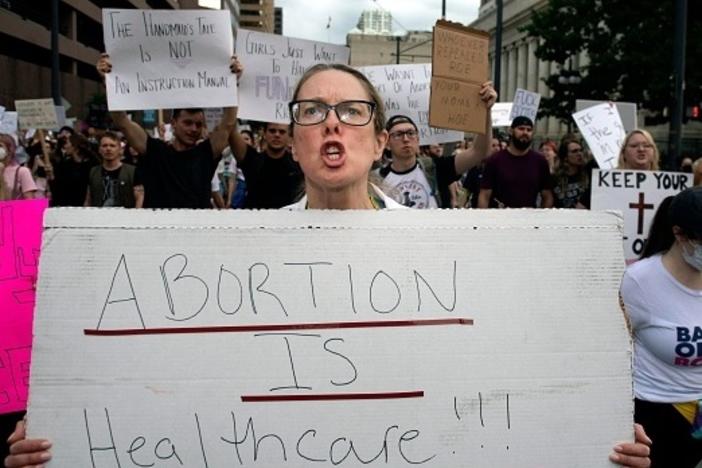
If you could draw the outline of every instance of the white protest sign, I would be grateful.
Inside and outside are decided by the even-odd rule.
[[[638,127],[637,122],[637,104],[628,102],[613,102],[619,113],[623,125],[626,132],[630,132]],[[609,101],[602,101],[578,99],[576,101],[576,112],[604,103]]]
[[[239,118],[288,124],[290,120],[288,107],[297,81],[306,69],[318,63],[339,63],[348,64],[349,56],[349,47],[292,38],[274,34],[262,33],[244,29],[240,29],[237,36],[236,53],[245,68],[239,88]]]
[[[408,116],[417,124],[420,140],[420,144],[424,145],[459,141],[463,140],[464,132],[430,127],[428,117],[431,80],[431,64],[409,64],[405,65],[392,65],[357,67],[371,82],[378,91],[383,101],[387,118],[400,114]]]
[[[518,116],[524,116],[529,118],[535,123],[541,97],[539,93],[532,92],[519,88],[517,88],[514,96],[513,103],[510,114],[510,121]]]
[[[626,135],[621,119],[615,106],[611,103],[607,102],[577,112],[572,116],[581,133],[585,138],[598,164],[601,169],[611,169],[616,167],[619,153]]]
[[[105,76],[109,110],[141,110],[159,108],[187,108],[237,105],[236,76],[231,73],[229,67],[233,46],[230,12],[222,10],[127,10],[103,9],[104,43],[113,66],[111,72]]]
[[[495,103],[491,109],[492,127],[509,127],[512,121],[511,114],[513,103],[509,102],[502,102],[500,103]]]
[[[415,464],[433,468],[504,467],[611,467],[607,457],[616,441],[633,439],[630,341],[617,295],[623,268],[620,218],[613,213],[572,210],[374,211],[242,211],[232,218],[201,210],[130,212],[66,208],[47,211],[34,331],[28,435],[49,437],[55,466],[131,466],[155,463],[190,467],[259,466],[305,467],[356,466],[408,467]]]
[[[674,195],[685,189],[693,186],[693,175],[684,173],[656,171],[615,170],[602,170],[594,169],[592,175],[591,210],[620,210],[624,216],[624,255],[627,262],[635,261],[642,252],[649,230],[650,225],[661,201],[668,196]]]
[[[24,129],[29,128],[54,130],[60,127],[54,101],[50,97],[45,99],[16,100],[15,105],[19,118],[19,125]]]
[[[18,130],[18,112],[5,111],[2,116],[0,120],[0,133],[11,134],[16,134]]]

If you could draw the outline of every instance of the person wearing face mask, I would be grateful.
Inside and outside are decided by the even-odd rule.
[[[622,280],[621,296],[630,324],[634,341],[634,363],[633,372],[635,403],[635,421],[642,425],[652,440],[651,453],[652,467],[694,468],[702,459],[702,187],[693,187],[663,201],[654,218],[641,259],[628,268]]]
[[[2,198],[8,200],[31,199],[35,198],[37,188],[31,174],[31,171],[25,167],[20,166],[16,159],[16,144],[14,138],[7,134],[0,134],[0,162],[3,166],[2,172],[4,189],[3,190]]]

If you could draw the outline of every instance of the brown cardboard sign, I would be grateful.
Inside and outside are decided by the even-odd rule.
[[[487,111],[480,103],[479,91],[481,84],[489,79],[488,47],[490,34],[439,19],[434,28],[432,66],[432,80],[429,119],[431,126],[484,134]]]

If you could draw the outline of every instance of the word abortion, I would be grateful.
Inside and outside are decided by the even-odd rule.
[[[186,322],[206,312],[208,305],[224,316],[247,315],[249,319],[257,315],[278,319],[288,317],[293,313],[288,302],[301,303],[301,295],[307,295],[305,308],[317,309],[322,304],[333,305],[335,312],[345,309],[350,316],[367,313],[373,316],[410,312],[415,309],[417,313],[437,311],[437,307],[446,312],[454,312],[457,304],[457,262],[453,261],[443,272],[423,273],[414,267],[400,274],[379,269],[360,278],[359,268],[349,264],[340,265],[325,261],[301,262],[286,262],[270,265],[264,262],[254,262],[238,270],[227,264],[222,264],[207,271],[194,271],[187,254],[177,253],[166,258],[159,267],[161,284],[167,300],[168,313],[165,318],[175,322]],[[121,255],[113,273],[97,326],[99,330],[103,319],[110,316],[112,306],[120,309],[129,302],[144,328],[148,328],[141,313],[140,301],[134,285],[143,284],[143,278],[132,279],[126,255]],[[332,292],[324,287],[333,275],[335,282]],[[203,279],[216,273],[216,283]],[[288,284],[288,287],[276,290],[275,284]],[[115,285],[126,285],[127,292]],[[345,306],[341,301],[345,290]]]

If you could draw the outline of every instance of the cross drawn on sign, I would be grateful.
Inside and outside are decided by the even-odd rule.
[[[638,203],[630,203],[629,206],[630,208],[638,210],[638,221],[637,232],[639,235],[643,234],[644,214],[646,209],[654,209],[654,205],[649,203],[650,204],[645,204],[644,201],[645,196],[644,192],[639,192],[639,197]]]

